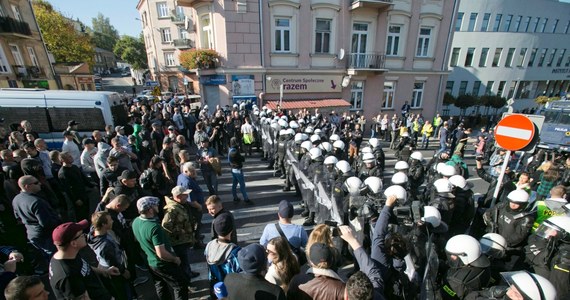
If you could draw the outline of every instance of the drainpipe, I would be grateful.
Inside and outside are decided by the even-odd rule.
[[[37,24],[37,20],[34,9],[33,10],[32,0],[28,1],[36,27],[39,33],[41,43],[42,43],[50,68],[53,77],[58,89],[63,89],[61,81],[61,79],[56,76],[55,70],[52,63],[50,62],[48,50],[43,38],[43,35],[40,28],[38,22]]]
[[[260,45],[261,59],[260,63],[262,68],[266,67],[265,66],[264,59],[264,44],[263,39],[264,35],[263,16],[263,1],[261,0],[258,2],[259,8],[259,17],[260,37]],[[262,93],[265,93],[266,89],[266,83],[265,72],[262,77]]]
[[[449,29],[446,42],[446,46],[444,52],[444,57],[443,57],[441,70],[443,71],[446,66],[448,61],[447,57],[448,53],[448,51],[450,48],[451,37],[454,31],[454,23],[456,19],[458,0],[454,0],[453,8],[453,12],[449,27]],[[438,88],[438,98],[436,99],[442,99],[442,108],[443,106],[442,89],[443,79],[444,74],[440,75],[440,76]],[[436,110],[438,107],[436,102],[436,104]]]

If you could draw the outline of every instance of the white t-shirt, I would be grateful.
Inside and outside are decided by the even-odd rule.
[[[246,134],[252,134],[253,132],[253,126],[247,123],[246,123],[241,126],[241,133]]]

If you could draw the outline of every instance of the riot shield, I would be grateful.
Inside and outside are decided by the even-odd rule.
[[[422,279],[420,287],[420,299],[433,300],[437,299],[437,294],[439,293],[437,283],[437,278],[439,267],[439,259],[437,254],[435,250],[435,245],[433,242],[433,235],[431,235],[426,244],[426,248],[427,260],[424,273]]]

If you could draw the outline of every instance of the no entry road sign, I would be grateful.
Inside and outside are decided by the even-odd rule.
[[[514,114],[507,116],[500,120],[495,129],[495,139],[498,145],[503,148],[508,150],[515,151],[521,150],[527,146],[532,142],[535,135],[535,124],[527,117],[520,114]]]

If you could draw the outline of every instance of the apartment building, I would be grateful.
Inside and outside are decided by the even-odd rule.
[[[537,106],[533,101],[539,95],[553,96],[566,95],[570,90],[570,4],[554,0],[462,0],[454,24],[454,35],[449,63],[452,72],[446,84],[446,90],[454,95],[469,94],[478,96],[492,94],[514,99],[513,109],[520,110]]]
[[[0,0],[0,87],[15,87],[58,89],[54,76],[52,65],[48,56],[47,50],[41,38],[39,29],[34,16],[30,1],[24,0]]]
[[[140,14],[150,73],[151,79],[159,82],[163,91],[184,91],[186,87],[183,83],[189,83],[188,79],[184,80],[185,76],[185,70],[181,69],[178,57],[180,51],[195,47],[194,23],[192,19],[192,13],[191,9],[177,5],[175,0],[138,0],[137,9]]]
[[[275,107],[281,102],[281,107],[290,109],[332,107],[359,112],[370,118],[380,111],[387,113],[398,113],[406,100],[412,107],[412,112],[420,112],[427,116],[433,116],[441,105],[448,73],[448,58],[452,35],[452,23],[459,1],[447,0],[414,1],[410,0],[269,0],[265,1],[245,0],[177,0],[178,5],[192,8],[195,22],[197,47],[215,49],[223,58],[219,67],[207,74],[197,71],[204,101],[222,105],[236,103],[246,96],[260,104]]]

